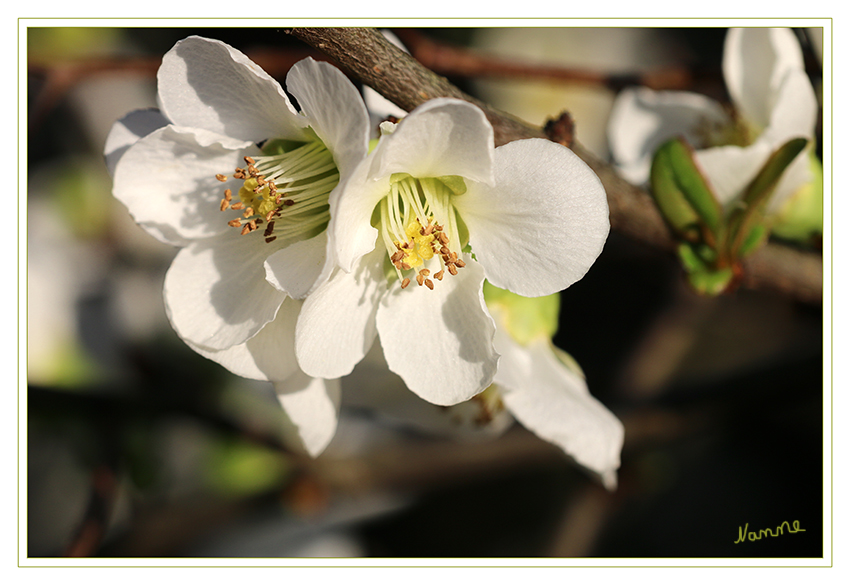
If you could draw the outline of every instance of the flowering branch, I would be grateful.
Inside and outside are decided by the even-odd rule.
[[[436,74],[390,43],[376,29],[356,28],[292,28],[287,32],[325,53],[352,75],[404,109],[409,111],[428,100],[438,97],[454,97],[474,103],[484,112],[493,127],[496,146],[524,138],[551,138],[543,129],[528,124],[462,92],[445,78]],[[676,241],[648,194],[621,178],[611,166],[595,157],[578,143],[566,144],[589,165],[600,178],[607,191],[612,228],[637,241],[664,250],[673,251]],[[749,288],[775,291],[805,302],[818,303],[822,302],[822,258],[819,254],[799,251],[779,244],[768,244],[745,260],[742,285]]]

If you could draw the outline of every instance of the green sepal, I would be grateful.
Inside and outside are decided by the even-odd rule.
[[[497,287],[485,280],[483,290],[484,298],[489,308],[495,313],[499,313],[498,317],[513,339],[522,346],[542,337],[550,340],[557,330],[560,305],[560,297],[558,293],[540,297],[525,297]]]
[[[681,243],[677,249],[679,257],[687,273],[687,277],[690,284],[696,291],[706,295],[716,295],[726,291],[734,276],[734,271],[729,267],[717,268],[716,263],[718,258],[716,251],[704,244],[697,244]]]
[[[765,224],[760,224],[753,227],[743,241],[738,252],[738,258],[743,258],[751,252],[756,249],[768,238],[770,231]]]
[[[745,242],[752,242],[752,233],[755,228],[763,223],[765,207],[780,180],[783,173],[788,166],[806,146],[808,140],[804,138],[795,138],[787,142],[777,149],[768,159],[756,176],[744,190],[739,200],[734,203],[728,221],[729,245],[728,252],[729,258],[741,258]]]
[[[683,242],[678,246],[677,251],[683,266],[688,273],[709,270],[716,258],[716,253],[710,247],[700,244],[694,244]]]
[[[692,148],[683,138],[674,138],[664,143],[655,153],[650,173],[650,181],[654,198],[664,217],[684,240],[695,241],[702,235],[704,239],[719,240],[723,226],[723,211],[711,188],[694,161]],[[714,237],[706,238],[705,229]]]

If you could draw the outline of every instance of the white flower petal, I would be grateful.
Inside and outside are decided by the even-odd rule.
[[[295,64],[287,74],[287,87],[297,101],[310,126],[333,155],[341,176],[348,175],[367,153],[369,137],[369,117],[363,100],[357,89],[340,70],[327,63],[315,61],[311,58],[306,58]]]
[[[753,179],[765,163],[772,152],[771,146],[765,141],[761,140],[748,147],[724,146],[697,151],[694,158],[717,196],[721,204],[725,205],[740,195],[743,190]]]
[[[626,179],[634,184],[644,184],[648,179],[653,155],[659,146],[672,137],[681,135],[697,147],[701,146],[704,139],[702,132],[708,127],[728,124],[729,119],[720,104],[702,95],[688,92],[656,91],[641,87],[622,91],[615,100],[608,123],[608,138],[611,151],[620,173]]]
[[[284,412],[294,428],[285,430],[295,431],[301,447],[312,457],[316,457],[324,451],[336,432],[340,400],[340,385],[338,380],[324,380],[307,376],[301,372],[297,372],[287,380],[275,383],[275,390]]]
[[[201,355],[218,363],[236,375],[252,379],[277,381],[284,380],[299,370],[294,351],[294,343],[295,327],[301,303],[292,299],[286,299],[281,305],[277,315],[254,336],[245,342],[223,350],[213,350],[187,342],[192,349]]]
[[[401,121],[393,134],[384,136],[376,149],[371,173],[372,177],[387,177],[394,173],[406,173],[418,178],[457,175],[488,184],[492,184],[494,139],[493,129],[480,109],[467,102],[449,98],[436,98],[419,106]]]
[[[371,224],[371,217],[378,202],[390,192],[390,186],[388,177],[377,180],[368,176],[372,156],[365,158],[354,171],[350,179],[345,185],[339,197],[331,200],[331,218],[328,229],[335,245],[335,255],[337,264],[345,271],[350,272],[360,258],[374,249],[378,232]]]
[[[384,250],[379,249],[364,257],[351,273],[336,269],[329,279],[306,298],[296,328],[296,354],[302,370],[311,375],[324,378],[336,378],[349,374],[357,363],[365,356],[376,336],[375,315],[379,299],[387,289],[387,281],[383,271]]]
[[[304,140],[306,120],[296,112],[280,85],[257,65],[239,51],[220,41],[193,36],[179,42],[165,55],[157,76],[160,103],[167,118],[177,125],[200,128],[256,143],[269,138]]]
[[[471,246],[489,281],[496,286],[526,296],[541,296],[562,290],[582,278],[601,252],[609,231],[608,208],[604,188],[595,173],[569,149],[547,140],[531,139],[511,142],[495,150],[496,183],[494,187],[470,183],[467,193],[453,199],[456,208],[468,227]]]
[[[180,337],[196,346],[220,350],[245,342],[274,318],[285,296],[266,281],[263,265],[266,256],[277,249],[271,244],[265,244],[258,234],[239,235],[234,233],[195,242],[179,251],[165,277],[164,293],[169,319]]]
[[[609,490],[616,486],[616,471],[619,467],[624,434],[623,425],[616,417],[590,394],[584,379],[571,371],[558,360],[547,340],[541,340],[524,347],[516,345],[500,327],[496,335],[497,350],[502,354],[499,370],[494,380],[502,391],[502,398],[506,406],[521,424],[545,440],[554,443],[581,465],[599,475]]]
[[[818,114],[818,105],[814,90],[806,73],[802,71],[795,70],[788,73],[778,88],[775,105],[770,115],[770,124],[760,138],[773,143],[777,148],[792,138],[800,137],[813,138]]]
[[[201,130],[165,126],[140,139],[123,154],[115,169],[113,188],[113,195],[127,206],[135,221],[160,240],[174,245],[185,245],[187,240],[212,236],[234,229],[226,225],[227,221],[239,216],[235,211],[220,212],[220,204],[224,190],[229,187],[236,193],[242,183],[232,178],[226,183],[219,182],[214,175],[230,172],[237,166],[244,163],[241,157],[259,152],[249,142],[239,141]]]
[[[789,71],[804,69],[802,53],[799,43],[791,30],[786,28],[734,28],[729,30],[725,42],[722,67],[727,88],[733,102],[747,120],[763,129],[768,125],[780,84]]]
[[[110,176],[114,176],[115,168],[120,159],[129,147],[136,143],[139,139],[164,126],[168,125],[168,121],[158,109],[146,109],[133,111],[114,123],[106,139],[104,150],[105,161]]]
[[[493,347],[494,323],[484,304],[482,289],[484,271],[467,254],[464,259],[467,265],[454,276],[446,274],[442,281],[437,282],[434,290],[414,284],[403,290],[396,283],[379,305],[376,320],[382,348],[390,370],[402,377],[409,389],[424,399],[435,404],[449,406],[470,399],[490,385],[497,366],[498,356]]]
[[[310,239],[299,241],[276,252],[267,258],[265,263],[266,279],[279,290],[296,299],[303,299],[318,286],[327,280],[334,265],[330,260],[328,234],[326,230]]]

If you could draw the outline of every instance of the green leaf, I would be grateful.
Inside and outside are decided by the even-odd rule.
[[[689,241],[695,241],[700,234],[707,240],[719,241],[723,227],[723,211],[712,190],[693,159],[693,150],[683,138],[675,138],[666,142],[656,151],[651,168],[650,179],[653,195],[658,206],[665,218],[683,238]],[[713,237],[707,238],[703,228],[707,229]]]
[[[735,203],[729,218],[729,258],[738,258],[742,255],[745,242],[752,242],[752,231],[764,222],[764,210],[782,175],[787,167],[805,147],[808,142],[806,138],[795,138],[787,142],[777,149],[768,159],[757,175],[744,190],[738,202]]]

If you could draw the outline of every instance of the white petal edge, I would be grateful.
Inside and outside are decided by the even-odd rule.
[[[113,195],[127,207],[134,220],[160,240],[175,245],[184,245],[186,241],[218,235],[232,229],[226,222],[240,216],[236,211],[220,211],[220,202],[227,187],[237,193],[242,183],[232,178],[223,183],[216,179],[216,174],[231,173],[236,166],[243,164],[242,156],[255,154],[259,151],[248,142],[236,140],[202,130],[167,125],[152,132],[128,148],[116,165],[113,183]]]
[[[418,178],[456,175],[488,184],[492,184],[494,139],[492,127],[481,110],[468,102],[450,98],[435,98],[419,106],[403,119],[392,134],[383,136],[374,153],[374,161],[370,174],[375,178],[387,177],[394,173],[406,173]]]
[[[495,187],[470,183],[467,194],[452,198],[455,207],[468,227],[471,246],[489,281],[496,286],[524,296],[540,296],[554,293],[569,286],[584,276],[603,249],[610,228],[606,194],[599,178],[582,160],[566,147],[543,139],[529,139],[511,142],[496,149],[495,158],[496,168]]]
[[[176,124],[204,129],[240,139],[256,142],[271,138],[302,140],[306,137],[303,128],[307,121],[296,112],[279,83],[241,52],[221,41],[192,36],[178,42],[165,56],[157,75],[160,104],[167,118]]]
[[[779,87],[786,74],[793,70],[803,70],[804,65],[801,48],[793,32],[786,28],[731,28],[728,33],[725,41],[722,65],[725,83],[733,102],[741,111],[745,119],[755,123],[761,130],[767,126]]]
[[[131,112],[113,124],[105,142],[104,151],[105,162],[110,176],[114,176],[115,168],[118,162],[129,147],[136,143],[139,139],[164,126],[168,125],[168,121],[159,110],[151,108]]]
[[[466,265],[454,276],[446,274],[442,281],[435,282],[435,290],[413,284],[403,290],[395,283],[378,308],[376,319],[381,344],[389,369],[399,375],[411,391],[431,403],[447,406],[468,400],[489,386],[496,371],[498,356],[493,347],[494,323],[485,305],[482,290],[485,271],[467,255],[463,255]]]
[[[165,277],[164,292],[167,313],[172,325],[180,337],[193,345],[217,350],[221,350],[244,342],[252,337],[274,318],[286,295],[275,288],[266,281],[263,263],[267,255],[275,251],[274,245],[267,245],[253,234],[244,236],[234,233],[195,242],[178,252]]]
[[[362,98],[358,90],[340,70],[330,64],[307,58],[295,64],[290,70],[287,76],[287,88],[296,99],[311,127],[333,155],[343,180],[365,156],[368,150],[369,132],[369,116]]]
[[[274,383],[278,399],[291,426],[284,429],[292,438],[293,434],[303,450],[312,457],[316,457],[322,453],[333,438],[337,427],[341,394],[339,380],[327,380],[310,377],[301,372],[297,372],[285,381]]]
[[[558,360],[548,339],[542,339],[525,347],[515,344],[501,328],[496,333],[496,345],[503,357],[495,380],[502,392],[502,398],[507,408],[522,425],[543,439],[555,444],[578,463],[598,476],[609,490],[616,488],[616,471],[619,467],[624,435],[623,425],[614,415],[589,393],[586,383],[579,375],[571,371]]]
[[[268,257],[265,262],[266,280],[279,290],[296,299],[302,299],[327,280],[333,268],[332,258],[327,230],[309,239],[296,242],[276,252]]]
[[[362,257],[375,249],[378,232],[371,224],[372,214],[377,204],[390,193],[389,177],[377,179],[369,175],[372,159],[371,154],[358,165],[349,179],[342,187],[338,196],[331,197],[330,204],[331,217],[328,228],[333,242],[336,262],[345,272],[350,272]]]
[[[654,91],[647,88],[624,89],[616,98],[610,115],[607,134],[611,152],[620,174],[631,183],[640,185],[648,181],[652,158],[658,147],[673,136],[682,135],[693,144],[699,146],[703,140],[699,132],[700,128],[727,124],[729,119],[720,104],[702,95],[690,92]]]
[[[760,137],[774,144],[778,147],[789,139],[799,137],[813,138],[818,114],[818,105],[815,93],[807,74],[803,71],[791,71],[784,78],[777,91],[776,102],[770,116],[770,125]]]
[[[296,353],[301,369],[309,375],[330,379],[341,377],[350,373],[356,364],[366,355],[376,336],[375,316],[379,300],[387,288],[387,281],[383,271],[383,261],[385,254],[381,249],[361,258],[360,263],[350,273],[337,269],[328,280],[305,299],[296,328]]]
[[[299,370],[294,351],[294,342],[295,326],[301,303],[293,299],[286,299],[282,304],[274,319],[263,327],[256,335],[244,342],[223,350],[213,350],[187,342],[193,350],[205,357],[218,363],[236,375],[250,379],[274,381],[283,381]]]

